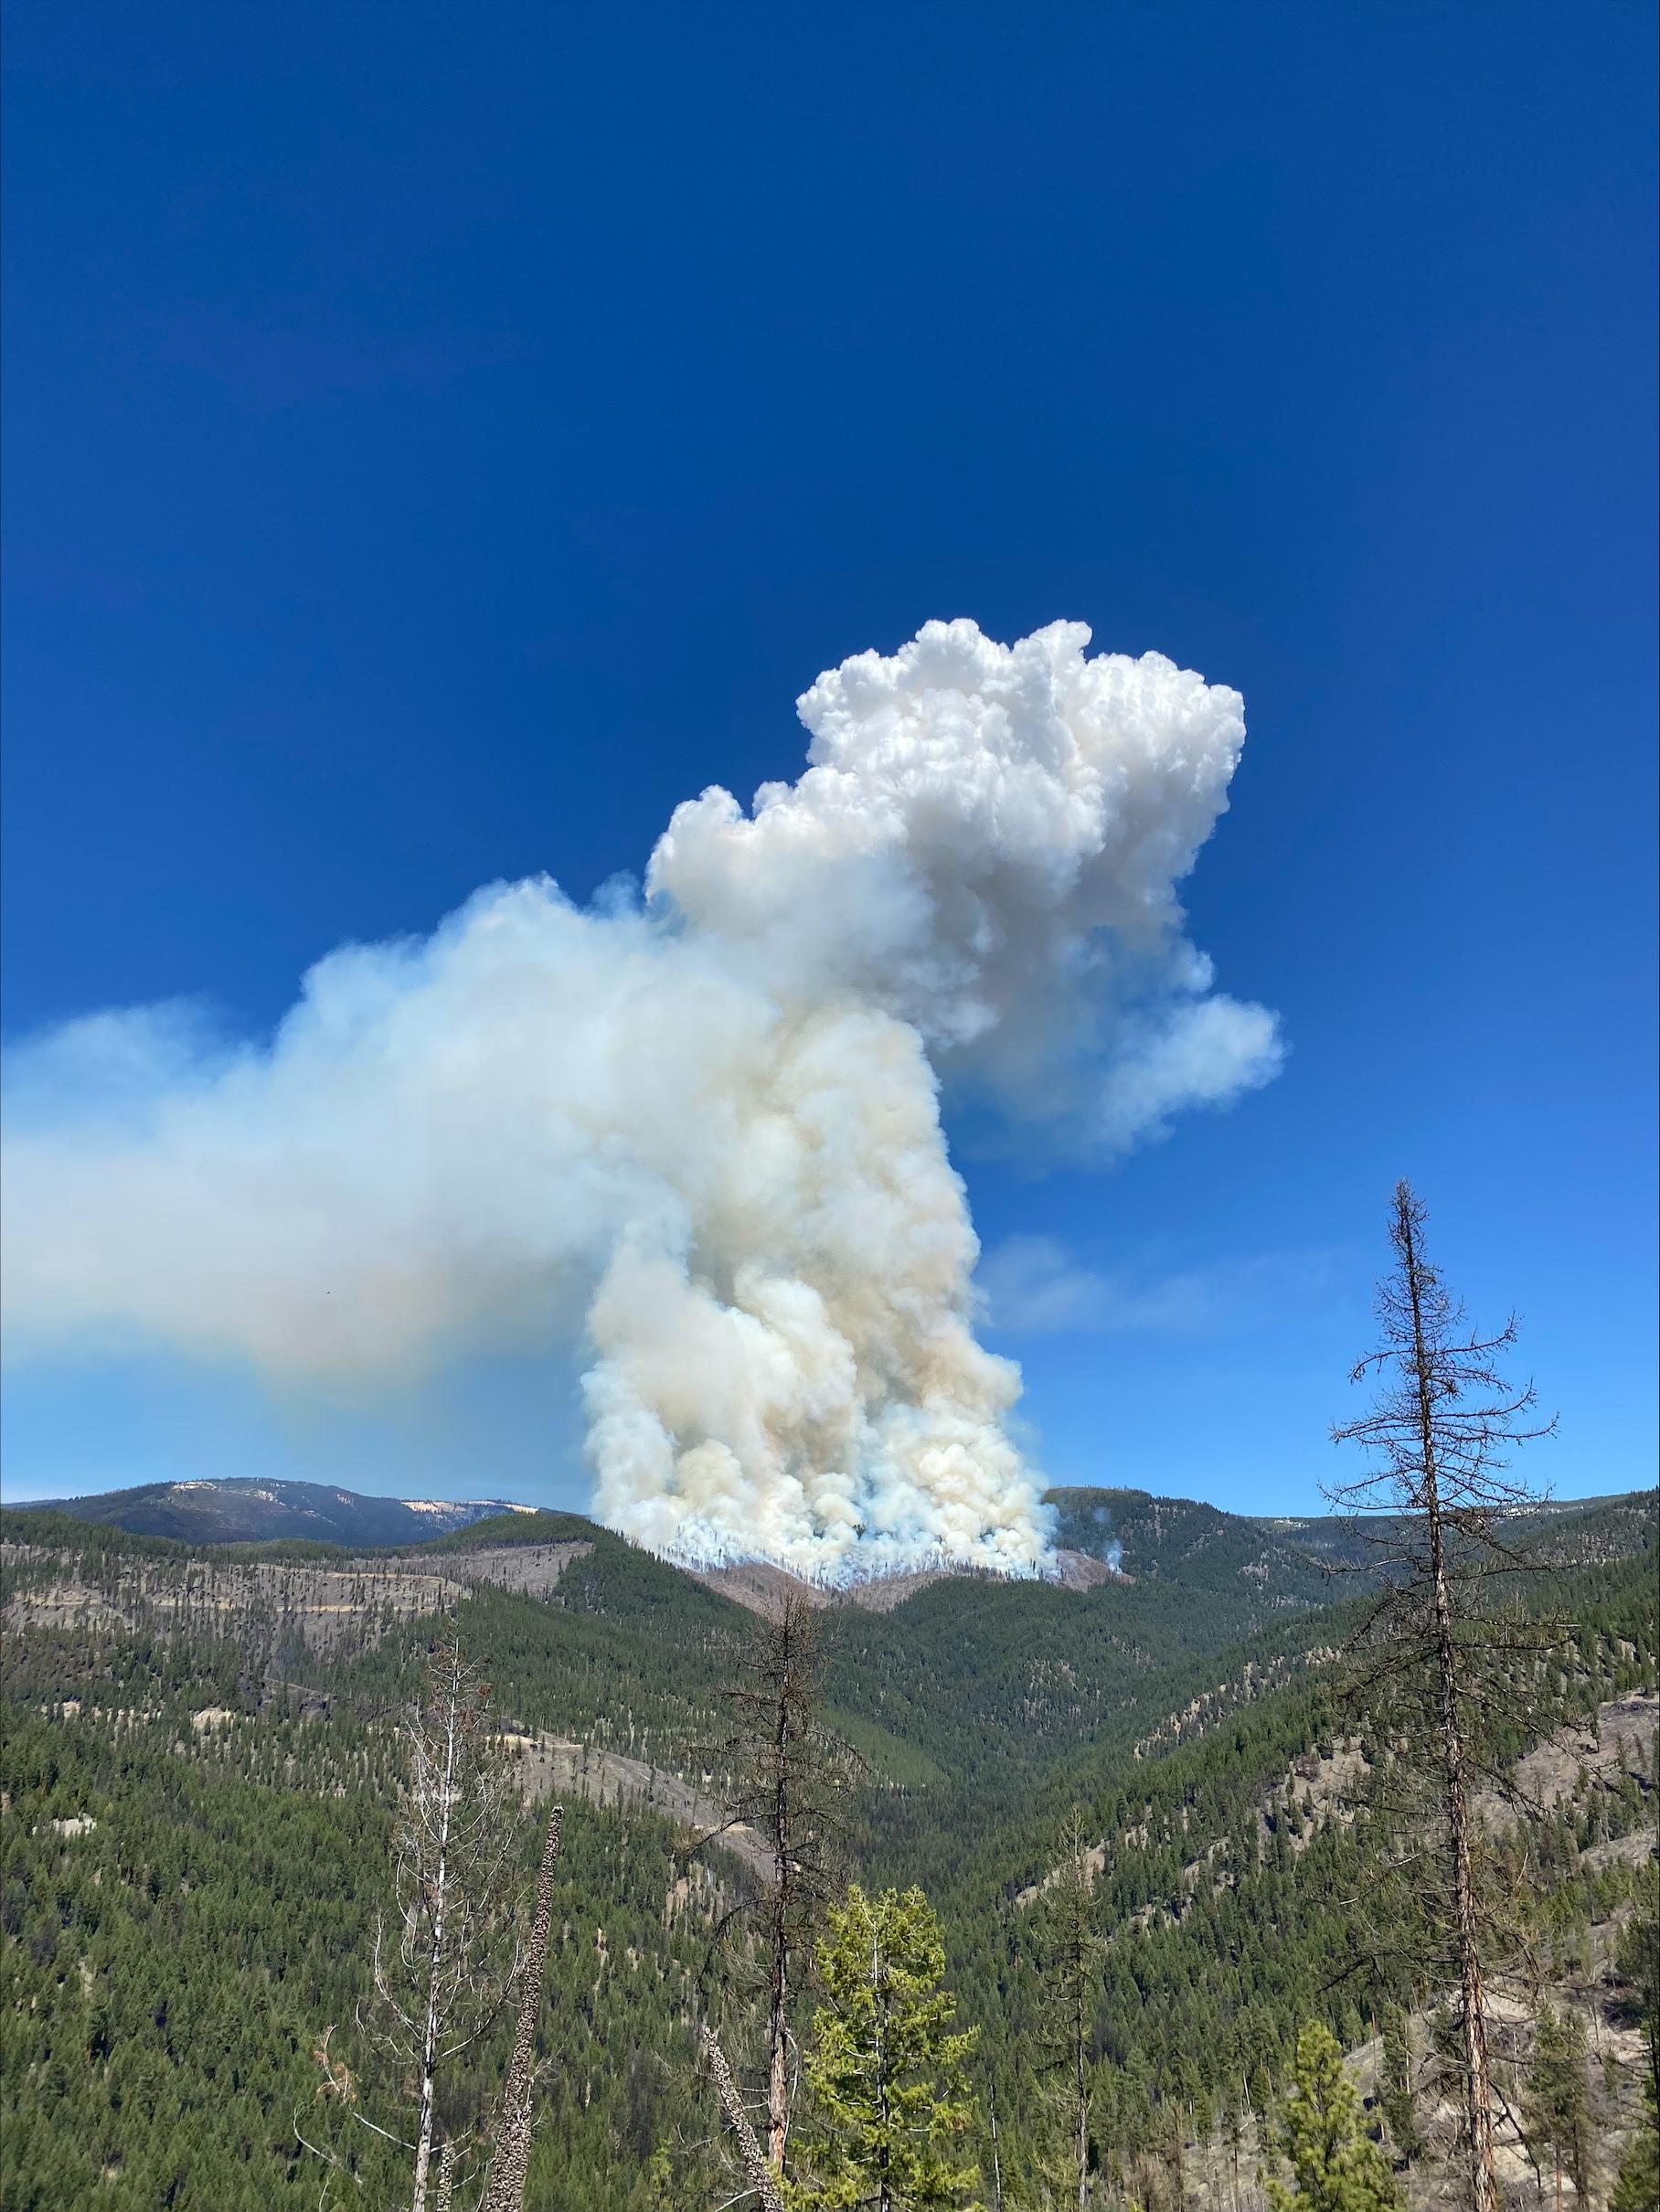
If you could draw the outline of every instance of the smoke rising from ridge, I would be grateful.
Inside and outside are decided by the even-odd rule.
[[[584,1316],[589,1448],[601,1517],[654,1547],[710,1557],[761,1554],[828,1577],[940,1555],[1016,1571],[1041,1565],[1048,1542],[1038,1481],[1005,1431],[1019,1372],[975,1342],[972,1281],[978,1245],[939,1122],[940,1081],[971,1088],[1074,1146],[1109,1154],[1161,1133],[1182,1107],[1224,1103],[1278,1070],[1274,1016],[1212,992],[1209,964],[1186,941],[1176,889],[1220,814],[1244,733],[1239,696],[1156,656],[1087,655],[1088,629],[1060,622],[1006,648],[963,621],[928,625],[894,656],[863,654],[819,678],[800,702],[810,763],[796,783],[763,785],[749,813],[718,786],[679,807],[649,859],[643,899],[575,908],[548,878],[484,888],[423,942],[343,948],[321,961],[269,1045],[221,1047],[176,1006],[111,1012],[69,1024],[15,1052],[8,1089],[5,1319],[12,1356],[146,1339],[197,1356],[241,1358],[275,1381],[384,1382],[485,1344],[535,1342]]]

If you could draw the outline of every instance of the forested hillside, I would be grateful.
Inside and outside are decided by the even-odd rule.
[[[527,1893],[548,1798],[567,1803],[541,2035],[547,2063],[527,2202],[532,2208],[713,2207],[732,2195],[696,2031],[714,2020],[741,2076],[757,2062],[751,1951],[716,1933],[758,1878],[750,1831],[688,1851],[733,1798],[724,1696],[762,1623],[756,1612],[577,1515],[489,1518],[419,1547],[376,1551],[294,1544],[206,1549],[38,1512],[4,1515],[6,1651],[1,1894],[6,2212],[226,2207],[392,2202],[393,2154],[367,2138],[355,2156],[362,2199],[301,2143],[346,2124],[316,2054],[369,2082],[374,2060],[357,2038],[401,1773],[397,1723],[444,1622],[484,1664],[526,1804],[515,1848]],[[889,1609],[821,1601],[825,1724],[863,1763],[845,1808],[844,1871],[870,1889],[920,1888],[938,1916],[961,2019],[980,2032],[967,2063],[981,2202],[1062,2202],[1066,2124],[1055,2044],[1056,1933],[1080,1881],[1091,1904],[1088,2168],[1101,2202],[1195,2206],[1252,2201],[1261,2125],[1291,2076],[1300,2027],[1324,2022],[1349,2051],[1405,2185],[1428,2188],[1438,2171],[1432,2098],[1414,2152],[1380,2052],[1426,2049],[1433,1990],[1354,1951],[1355,1902],[1378,1839],[1369,1792],[1396,1754],[1346,1699],[1336,1653],[1366,1595],[1360,1547],[1332,1523],[1272,1525],[1123,1491],[1056,1495],[1067,1547],[1111,1558],[1115,1572],[1088,1588],[944,1576]],[[1638,2122],[1640,1981],[1627,1935],[1655,1889],[1655,1538],[1652,1494],[1535,1515],[1527,1604],[1562,1609],[1572,1632],[1549,1665],[1527,1664],[1528,1723],[1502,1747],[1550,1803],[1524,1837],[1497,1803],[1542,1990],[1580,2014],[1600,2047],[1585,2075],[1611,2151]],[[452,2073],[444,2124],[484,2111],[513,2039],[505,2015]],[[1518,2018],[1508,2074],[1520,2111],[1533,2045]]]

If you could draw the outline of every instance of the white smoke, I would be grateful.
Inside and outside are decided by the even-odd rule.
[[[1060,623],[1004,648],[966,622],[931,624],[891,659],[867,653],[821,677],[800,703],[812,763],[796,784],[763,786],[750,814],[718,787],[679,807],[649,861],[645,901],[575,909],[547,878],[484,889],[424,942],[342,949],[321,962],[269,1046],[220,1048],[176,1007],[101,1014],[19,1048],[9,1082],[5,1318],[12,1355],[144,1338],[200,1357],[239,1356],[278,1381],[391,1379],[440,1358],[559,1330],[580,1301],[593,1358],[583,1382],[600,1515],[652,1547],[708,1557],[760,1554],[829,1577],[933,1555],[1022,1571],[1048,1552],[1039,1486],[1005,1431],[1019,1374],[974,1338],[974,1234],[939,1122],[941,1073],[1109,1152],[1162,1132],[1176,1109],[1226,1101],[1278,1069],[1274,1017],[1209,992],[1210,968],[1185,940],[1175,888],[1221,812],[1243,735],[1239,697],[1158,657],[1086,656],[1087,629]]]

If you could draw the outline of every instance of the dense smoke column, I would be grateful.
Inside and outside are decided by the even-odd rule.
[[[219,1048],[169,1007],[96,1016],[16,1053],[6,1154],[8,1348],[16,1356],[144,1338],[199,1356],[249,1360],[275,1382],[382,1382],[486,1345],[534,1343],[580,1316],[593,1356],[583,1383],[599,1513],[648,1545],[708,1558],[762,1554],[828,1578],[935,1557],[1029,1570],[1048,1548],[1038,1484],[1005,1432],[1019,1375],[975,1342],[971,1292],[977,1243],[939,1121],[939,1082],[977,1090],[1047,1143],[1107,1156],[1272,1076],[1280,1056],[1272,1016],[1211,992],[1208,963],[1186,940],[1175,888],[1221,812],[1244,732],[1238,697],[1157,657],[1086,656],[1087,630],[1062,623],[1005,648],[962,622],[931,624],[893,657],[865,654],[820,678],[799,704],[812,743],[802,779],[761,788],[750,813],[718,787],[679,808],[649,861],[644,903],[577,910],[546,880],[484,890],[424,944],[343,949],[320,963],[269,1048]]]

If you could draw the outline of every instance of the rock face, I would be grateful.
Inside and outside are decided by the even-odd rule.
[[[329,1566],[289,1559],[245,1559],[208,1551],[194,1560],[126,1558],[90,1579],[68,1558],[31,1545],[0,1544],[0,1564],[24,1569],[3,1615],[7,1631],[140,1629],[157,1635],[208,1631],[235,1634],[247,1647],[271,1653],[294,1637],[310,1650],[339,1659],[374,1646],[392,1623],[446,1612],[477,1586],[489,1585],[524,1596],[547,1597],[570,1564],[592,1551],[585,1540],[438,1552],[379,1553]]]
[[[1514,1781],[1527,1802],[1548,1809],[1583,1796],[1588,1786],[1616,1784],[1624,1774],[1633,1775],[1644,1790],[1653,1789],[1660,1750],[1660,1696],[1640,1690],[1603,1703],[1586,1720],[1557,1728],[1517,1762]],[[1515,1816],[1511,1807],[1489,1792],[1477,1800],[1478,1810],[1494,1827],[1508,1826]]]

